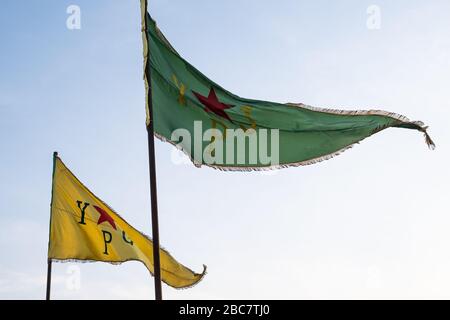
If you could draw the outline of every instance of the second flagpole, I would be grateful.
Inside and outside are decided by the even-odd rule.
[[[155,300],[162,300],[161,272],[160,263],[159,227],[158,218],[157,193],[155,157],[154,136],[154,127],[152,101],[152,96],[150,70],[150,65],[149,61],[150,57],[150,50],[148,40],[146,17],[148,10],[148,5],[147,0],[141,0],[142,20],[142,28],[144,44],[144,55],[145,63],[144,78],[146,79],[147,101],[147,115],[148,119],[147,124],[148,148],[149,158],[150,184],[151,209],[152,227],[153,252],[154,268],[155,292]]]
[[[58,157],[58,153],[55,151],[53,154],[53,159],[52,180],[52,187],[51,194],[50,209],[49,230],[49,235],[48,248],[50,248],[51,229],[53,200],[53,192],[54,178],[56,166],[56,158]],[[51,294],[51,289],[52,267],[52,261],[51,259],[47,257],[47,271],[46,292],[46,300],[50,300]]]

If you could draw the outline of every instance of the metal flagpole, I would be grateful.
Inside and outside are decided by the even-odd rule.
[[[155,158],[154,143],[153,115],[151,111],[151,107],[149,102],[150,115],[151,119],[149,124],[147,127],[148,143],[149,159],[150,181],[151,211],[152,223],[153,256],[154,260],[155,295],[155,300],[162,300],[161,274],[160,267],[160,254],[159,235],[158,214],[157,201],[156,178]]]
[[[50,259],[48,259],[47,277],[46,295],[46,300],[50,300],[51,281],[52,264],[52,260]]]
[[[49,237],[48,248],[50,248],[50,242],[51,222],[52,214],[51,209],[52,211],[53,197],[53,192],[54,176],[56,164],[56,159],[59,153],[55,152],[53,154],[53,160],[52,181],[51,201],[50,206],[50,212],[49,233]],[[48,267],[47,265],[47,274],[46,295],[46,300],[50,300],[51,288],[51,279],[52,265],[52,261],[49,257],[47,260]]]
[[[147,50],[146,77],[148,86],[147,95],[147,100],[149,121],[147,125],[148,147],[149,160],[150,182],[151,211],[152,225],[153,254],[154,264],[155,294],[155,300],[162,300],[161,274],[160,263],[160,254],[159,233],[158,218],[157,195],[156,174],[154,140],[154,127],[152,101],[152,95],[150,71],[150,47],[148,39],[146,17],[148,10],[148,1],[146,0],[144,2],[143,22],[144,24],[144,30],[147,43]]]

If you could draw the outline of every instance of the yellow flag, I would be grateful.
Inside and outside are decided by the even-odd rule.
[[[149,238],[131,226],[121,217],[80,182],[55,154],[54,164],[51,211],[50,236],[48,257],[53,260],[70,260],[99,261],[113,263],[119,263],[132,260],[143,262],[148,269],[153,275],[153,243]],[[161,279],[168,285],[175,288],[183,288],[192,286],[199,282],[205,274],[206,265],[202,274],[195,273],[175,260],[167,251],[160,249],[161,271]]]

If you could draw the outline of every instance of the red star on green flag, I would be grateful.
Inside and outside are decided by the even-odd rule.
[[[205,107],[205,111],[208,112],[212,112],[217,115],[223,118],[225,118],[231,122],[233,122],[226,112],[225,111],[225,110],[233,107],[233,105],[229,105],[224,103],[221,103],[218,99],[213,87],[211,87],[208,97],[203,96],[198,93],[194,91],[192,91],[193,93],[197,98]]]

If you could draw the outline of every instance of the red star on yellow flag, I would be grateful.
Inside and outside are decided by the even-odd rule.
[[[107,222],[116,230],[117,230],[114,220],[105,210],[99,207],[94,205],[94,207],[100,214],[97,224],[98,225],[106,221]]]

